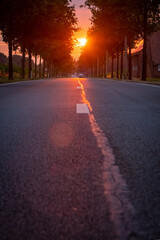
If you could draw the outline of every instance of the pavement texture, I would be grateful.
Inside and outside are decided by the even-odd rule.
[[[88,99],[92,104],[94,115],[97,122],[109,140],[111,146],[115,155],[116,163],[119,166],[120,172],[128,186],[130,191],[130,200],[135,208],[139,227],[139,231],[145,233],[144,239],[160,239],[160,208],[159,204],[160,200],[160,189],[159,185],[160,181],[160,87],[128,82],[123,82],[108,80],[96,80],[84,81],[84,87],[87,90],[86,94]]]
[[[117,237],[114,223],[111,219],[112,214],[104,188],[104,157],[93,133],[88,114],[76,114],[76,103],[82,103],[81,89],[77,89],[78,83],[77,79],[46,79],[44,80],[24,82],[0,87],[0,208],[0,238],[4,240],[19,240],[23,239],[36,240],[55,240],[125,240],[123,236]],[[127,240],[151,240],[160,238],[160,149],[160,87],[108,80],[90,79],[81,79],[87,99],[93,108],[93,114],[97,123],[107,138],[115,156],[115,162],[128,188],[128,198],[135,210],[136,234],[134,231],[128,236]],[[123,225],[123,215],[121,222]]]

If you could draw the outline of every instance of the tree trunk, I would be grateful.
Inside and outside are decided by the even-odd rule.
[[[31,79],[32,77],[32,68],[31,55],[31,49],[29,49],[29,65],[28,78]]]
[[[37,76],[37,54],[35,54],[35,79]]]
[[[92,77],[94,78],[95,73],[94,72],[94,63],[92,66]]]
[[[100,62],[98,57],[97,59],[97,78],[99,78],[100,68]]]
[[[108,69],[108,50],[106,50],[106,65],[105,72],[105,76],[107,79]]]
[[[25,49],[26,48],[22,47],[22,67],[21,78],[24,79],[25,77]]]
[[[52,76],[52,63],[50,66],[50,79]]]
[[[132,62],[131,49],[131,42],[129,37],[129,79],[132,80]]]
[[[54,65],[52,65],[52,77],[54,77]]]
[[[55,67],[55,77],[57,77],[57,67]]]
[[[128,56],[127,51],[127,36],[125,36],[125,45],[124,43],[125,47],[125,60],[124,58],[125,62],[124,60],[125,64],[125,79],[127,79],[128,75],[128,62],[127,64],[128,60],[128,58],[127,54]]]
[[[43,76],[45,79],[45,60],[43,60]]]
[[[52,74],[52,63],[50,66],[50,77],[52,78],[53,77]]]
[[[114,66],[114,54],[112,52],[112,67],[111,74],[111,78],[113,78],[113,74],[114,68],[113,70]]]
[[[56,77],[56,67],[54,65],[54,77]]]
[[[39,78],[41,78],[41,55],[40,57],[39,70]]]
[[[123,45],[122,43],[121,50],[121,65],[120,78],[121,80],[123,77]]]
[[[116,76],[118,80],[119,76],[119,52],[117,50],[117,76]]]
[[[13,80],[13,65],[12,50],[12,39],[10,39],[9,42],[9,78],[8,76],[9,80]]]
[[[51,77],[50,76],[50,67],[48,63],[47,64],[47,78]]]
[[[144,39],[143,46],[143,51],[142,66],[142,75],[141,80],[146,81],[147,64],[147,8],[145,5],[144,14],[144,23],[143,30],[144,34],[143,41]]]

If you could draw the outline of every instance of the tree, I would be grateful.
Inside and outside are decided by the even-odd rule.
[[[9,79],[13,79],[13,66],[12,55],[13,41],[16,35],[16,30],[18,22],[17,6],[19,2],[19,0],[12,1],[10,0],[1,0],[0,3],[0,29],[2,32],[3,39],[7,44],[8,42],[9,50]]]
[[[117,63],[118,61],[119,53],[121,50],[121,76],[122,78],[123,64],[123,48],[124,39],[126,36],[128,40],[129,52],[129,78],[132,78],[131,48],[134,48],[135,43],[138,39],[143,38],[144,40],[143,55],[143,59],[142,63],[143,67],[142,74],[142,79],[145,80],[146,78],[146,56],[147,35],[151,34],[152,32],[156,31],[159,26],[160,17],[160,13],[159,0],[143,0],[141,1],[135,0],[86,0],[86,4],[90,9],[92,13],[92,21],[93,27],[97,33],[100,32],[105,36],[106,40],[101,47],[101,48],[106,49],[106,48],[110,49],[111,56],[117,55]],[[117,65],[117,78],[118,76],[118,63]]]
[[[28,77],[31,78],[32,69],[31,60],[32,55],[40,55],[47,63],[49,67],[50,62],[54,63],[54,56],[51,60],[50,52],[54,55],[60,56],[59,61],[66,59],[67,62],[70,56],[73,44],[72,37],[73,33],[75,30],[76,19],[74,9],[75,8],[69,5],[70,0],[41,0],[37,1],[25,0],[14,0],[16,1],[8,0],[0,0],[2,7],[0,11],[0,29],[3,35],[3,39],[9,44],[9,67],[10,71],[9,78],[11,79],[13,78],[12,57],[12,48],[16,49],[20,49],[21,53],[23,53],[22,64],[22,78],[24,78],[25,72],[25,53],[28,53],[29,57],[29,73]],[[53,53],[53,48],[56,51]],[[60,54],[61,51],[64,54]]]
[[[146,80],[147,66],[147,36],[158,30],[158,29],[160,26],[160,4],[159,0],[144,0],[140,1],[134,0],[132,2],[131,0],[131,5],[134,10],[135,11],[132,10],[135,23],[136,24],[139,26],[139,34],[142,36],[143,40],[143,51],[142,70],[142,77],[141,79],[145,81]]]
[[[91,10],[93,15],[92,18],[92,22],[97,32],[101,32],[101,36],[103,34],[105,40],[107,41],[103,41],[103,48],[108,49],[106,50],[110,52],[110,56],[116,56],[117,58],[117,77],[119,77],[119,56],[121,53],[121,76],[122,78],[123,65],[123,61],[124,39],[127,35],[129,40],[130,38],[130,45],[131,47],[134,43],[135,37],[132,37],[136,35],[135,27],[133,28],[131,24],[132,18],[129,11],[128,10],[129,6],[128,5],[128,1],[120,0],[121,1],[115,0],[109,0],[103,1],[88,0],[87,2],[86,0],[86,4]],[[131,25],[130,27],[128,26]]]

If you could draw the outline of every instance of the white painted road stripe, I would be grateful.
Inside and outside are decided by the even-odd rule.
[[[14,82],[12,83],[0,84],[0,87],[5,86],[13,85],[21,82]]]
[[[160,85],[158,84],[156,85],[155,83],[155,85],[151,83],[150,84],[148,83],[135,82],[127,81],[122,81],[121,84],[122,82],[128,84],[132,84],[144,86],[150,87],[159,88],[160,90]],[[121,82],[119,80],[116,81]]]
[[[87,104],[76,104],[76,113],[81,114],[89,114],[90,112]]]
[[[142,86],[146,86],[150,87],[159,88],[160,90],[160,85],[156,85],[148,84],[143,83],[145,84],[141,83],[135,83],[138,84]]]

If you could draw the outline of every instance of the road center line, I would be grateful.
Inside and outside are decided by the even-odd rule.
[[[89,115],[89,119],[91,126],[92,131],[96,139],[98,147],[101,149],[101,152],[104,157],[103,172],[104,188],[104,192],[106,196],[110,211],[111,216],[111,220],[113,224],[118,240],[123,240],[132,239],[132,236],[139,236],[136,232],[136,224],[134,220],[135,218],[135,212],[134,208],[130,202],[129,203],[128,194],[129,192],[128,187],[122,176],[118,167],[115,162],[115,157],[112,149],[107,138],[97,123],[95,118],[92,112],[92,108],[90,102],[86,98],[84,88],[82,83],[78,80],[79,84],[81,85],[82,91],[82,98],[84,103],[88,104],[89,109],[91,110],[91,114]]]

